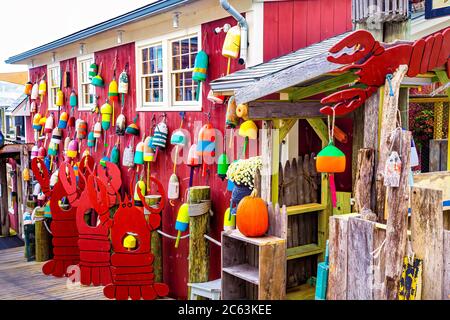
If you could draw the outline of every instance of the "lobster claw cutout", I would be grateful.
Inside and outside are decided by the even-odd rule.
[[[93,175],[94,173],[95,165],[95,161],[93,157],[89,155],[85,155],[81,160],[79,166],[79,171],[78,169],[79,175],[78,188],[81,192],[82,191],[84,190],[86,185],[88,176]]]
[[[106,168],[101,166],[97,167],[97,175],[99,179],[103,182],[106,187],[106,189],[109,199],[110,204],[112,205],[116,203],[116,194],[120,188],[122,184],[121,178],[121,174],[120,170],[117,165],[108,161],[106,163]]]
[[[49,198],[51,194],[50,185],[50,178],[48,170],[44,162],[41,158],[34,158],[31,163],[31,167],[34,175],[39,184],[40,184],[42,192],[46,195],[45,196]]]
[[[164,297],[170,292],[167,284],[154,282],[153,266],[154,256],[151,252],[150,244],[151,234],[150,229],[155,227],[154,223],[150,222],[151,228],[148,226],[142,208],[136,207],[133,200],[126,196],[125,200],[120,202],[119,207],[114,216],[111,231],[111,237],[113,249],[113,253],[111,259],[112,284],[107,285],[104,289],[105,296],[110,299],[127,300],[130,298],[134,300],[152,300],[158,297]],[[154,178],[151,180],[157,184],[159,192],[164,192],[161,183]],[[159,208],[151,208],[153,213],[162,211],[163,200]],[[145,205],[145,200],[141,192],[139,197]],[[160,218],[158,214],[149,214],[153,216]],[[164,199],[166,195],[162,194]]]
[[[411,43],[396,43],[384,45],[375,40],[370,32],[363,30],[358,30],[352,33],[332,47],[329,51],[331,55],[326,59],[333,63],[346,65],[336,71],[343,72],[354,72],[358,77],[357,84],[365,88],[349,88],[325,97],[321,102],[325,107],[321,109],[322,113],[328,115],[344,115],[359,107],[386,82],[386,75],[394,73],[400,65],[408,65],[407,77],[412,77],[432,71],[437,68],[442,68],[447,64],[446,72],[450,74],[450,26],[442,31]],[[349,53],[347,48],[354,48],[353,53]]]
[[[93,176],[89,176],[88,179],[87,190],[87,194],[89,198],[91,204],[95,211],[99,214],[100,220],[103,224],[107,220],[109,220],[109,208],[110,208],[107,190],[107,188],[101,180]]]
[[[62,185],[63,190],[65,191],[64,194],[69,202],[71,206],[76,206],[76,202],[79,198],[77,187],[75,174],[72,167],[66,163],[61,163],[60,170],[58,176],[58,181],[60,181]]]

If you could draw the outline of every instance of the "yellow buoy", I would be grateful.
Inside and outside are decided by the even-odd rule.
[[[136,234],[128,233],[128,235],[124,238],[123,242],[123,246],[130,251],[131,250],[136,248],[137,246],[137,241],[135,235]]]

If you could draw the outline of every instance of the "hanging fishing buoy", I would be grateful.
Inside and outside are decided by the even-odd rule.
[[[167,141],[168,135],[168,128],[165,122],[163,121],[162,121],[155,127],[154,134],[152,138],[152,147],[156,150],[155,155],[155,161],[156,161],[158,154],[159,150],[161,150],[165,149]]]
[[[105,131],[109,129],[111,125],[112,107],[107,101],[105,104],[103,104],[100,110],[101,114],[102,122],[101,124],[104,131],[105,129]]]
[[[66,112],[62,112],[60,115],[58,123],[58,128],[61,129],[66,129],[68,121],[68,114]]]
[[[116,122],[116,134],[119,136],[123,136],[125,135],[126,127],[126,118],[124,114],[121,114],[117,117]]]
[[[55,143],[51,142],[50,143],[48,149],[48,155],[50,158],[49,171],[52,171],[53,163],[53,158],[57,156],[58,152],[58,147]]]
[[[137,165],[143,165],[144,163],[144,156],[143,158],[144,152],[144,142],[139,142],[136,147],[136,150],[134,156],[134,163]]]
[[[125,167],[131,168],[134,167],[134,153],[133,146],[130,144],[124,149],[122,161],[122,165]]]
[[[56,98],[55,105],[59,107],[63,106],[64,104],[64,98],[63,91],[60,89],[58,89],[56,96]]]
[[[179,198],[179,180],[176,174],[174,172],[169,179],[168,190],[168,199],[171,200],[175,200]]]
[[[110,160],[113,163],[117,165],[119,165],[120,153],[119,147],[116,143],[113,148],[112,148]]]
[[[103,87],[104,85],[104,81],[100,74],[101,74],[102,64],[101,62],[100,64],[100,68],[99,66],[98,71],[96,75],[92,77],[91,82],[92,85],[96,87]],[[91,75],[91,72],[90,73]]]
[[[30,106],[30,112],[32,113],[36,113],[37,111],[37,105],[35,101],[36,100],[32,100]]]
[[[28,96],[31,96],[33,85],[29,80],[25,85],[24,90],[24,94]]]
[[[35,83],[32,88],[31,97],[32,100],[34,100],[38,99],[39,95],[39,85],[36,83]]]
[[[40,113],[36,113],[33,118],[33,129],[40,132],[42,128],[41,121],[42,116],[41,115]]]
[[[47,91],[47,85],[45,80],[43,79],[42,79],[39,84],[39,87],[38,92],[40,97],[40,101],[42,105],[43,99]]]
[[[251,120],[248,120],[241,124],[241,125],[239,129],[239,134],[240,136],[245,138],[242,156],[245,157],[245,155],[249,141],[249,138],[253,140],[257,139],[257,135],[258,129],[255,123]]]
[[[58,128],[54,128],[52,132],[51,143],[53,143],[58,146],[59,146],[62,140],[62,133],[60,129]]]
[[[70,137],[67,136],[64,141],[64,153],[67,157],[67,153],[68,147],[71,141]]]
[[[220,155],[218,159],[217,172],[219,177],[223,180],[226,178],[227,171],[229,167],[230,164],[227,155],[224,153]]]
[[[228,207],[224,214],[224,218],[223,223],[224,231],[233,230],[236,228],[236,215],[231,214],[231,210],[230,207]]]
[[[78,105],[78,101],[76,93],[73,89],[72,91],[69,98],[69,105],[73,108],[77,106]]]
[[[47,152],[45,148],[41,146],[40,148],[39,146],[38,152],[38,156],[36,157],[40,158],[44,158],[47,154]]]
[[[197,149],[197,154],[200,158],[203,166],[202,175],[205,176],[206,174],[206,168],[207,162],[211,162],[211,158],[215,158],[216,142],[216,132],[214,128],[213,128],[211,124],[205,124],[201,129],[198,136]],[[204,160],[207,159],[207,161]]]
[[[184,232],[188,229],[189,223],[189,206],[186,202],[180,206],[178,212],[175,227],[176,230],[178,231],[176,240],[175,244],[175,248],[178,248],[179,244],[179,242],[182,232]]]
[[[222,55],[228,59],[227,74],[231,73],[230,72],[230,69],[231,59],[235,59],[239,57],[240,49],[240,43],[241,33],[239,25],[236,25],[228,30],[225,39],[222,50]]]
[[[138,123],[130,123],[132,124],[128,125],[125,131],[126,134],[130,134],[130,135],[138,137],[140,134],[140,130],[137,124]],[[136,122],[136,117],[135,120]]]
[[[44,133],[47,134],[52,133],[54,126],[54,120],[53,115],[50,115],[46,120],[45,124]]]
[[[197,54],[195,59],[194,68],[192,75],[192,79],[198,83],[196,91],[196,101],[199,101],[200,92],[201,90],[201,86],[202,82],[206,81],[207,77],[208,60],[208,56],[205,51],[201,50]]]
[[[114,128],[115,114],[115,102],[118,102],[119,98],[118,86],[117,82],[114,77],[112,81],[111,81],[109,85],[108,96],[109,100],[112,101],[112,125]]]
[[[92,131],[90,131],[88,135],[87,141],[87,145],[91,150],[95,147],[96,139],[94,136],[94,132]],[[92,154],[92,151],[91,152]]]
[[[245,104],[239,104],[236,109],[236,113],[237,117],[241,118],[246,121],[248,120],[248,106]]]
[[[76,158],[78,154],[78,150],[79,146],[78,145],[78,141],[74,139],[73,141],[72,139],[68,145],[66,153],[67,157],[68,157],[71,159],[72,159]]]
[[[154,160],[154,151],[151,147],[151,138],[149,135],[144,141],[144,161],[147,162],[153,162]]]
[[[77,138],[80,142],[79,147],[81,147],[82,142],[87,136],[87,122],[81,119],[78,119],[76,122],[76,131],[77,135],[76,136]],[[79,151],[80,153],[80,150]]]
[[[121,102],[122,108],[123,108],[125,100],[125,96],[128,92],[129,86],[129,81],[128,76],[126,70],[123,70],[119,76],[119,82],[118,91],[120,95],[121,93]]]
[[[228,128],[235,128],[238,124],[239,123],[239,119],[236,113],[236,109],[237,107],[236,105],[234,96],[231,96],[228,101],[226,113],[226,119],[225,123]]]
[[[138,192],[138,188],[139,188],[142,195],[145,196],[146,192],[146,185],[144,181],[140,180],[136,183],[135,187],[134,198],[135,205],[139,207],[143,207],[143,204],[139,196]]]
[[[192,144],[189,150],[188,157],[188,161],[187,165],[190,167],[190,171],[189,188],[192,187],[193,181],[193,176],[195,168],[199,166],[200,164],[200,159],[197,153],[197,144]]]
[[[89,80],[93,80],[91,79],[94,78],[98,73],[98,66],[95,62],[91,64],[89,70],[88,77],[89,75]]]
[[[97,151],[98,141],[99,138],[100,140],[102,133],[102,127],[101,123],[97,121],[94,126],[93,135],[94,133],[94,138],[96,139],[95,144],[95,151]]]
[[[107,162],[111,162],[110,161],[109,157],[105,155],[105,156],[102,157],[99,162],[100,165],[105,168],[107,167]]]
[[[37,157],[38,157],[39,147],[36,145],[34,145],[31,150],[31,160],[32,160]]]

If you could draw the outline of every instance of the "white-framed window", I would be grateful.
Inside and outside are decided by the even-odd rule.
[[[77,57],[77,66],[78,88],[78,110],[85,111],[90,111],[95,104],[95,98],[96,94],[95,87],[91,83],[89,76],[89,72],[91,64],[93,64],[95,60],[94,54],[89,54],[81,57]]]
[[[201,42],[200,27],[197,27],[175,32],[170,34],[136,43],[136,67],[137,111],[201,111],[202,102],[201,99],[201,91],[199,94],[199,102],[196,98],[197,83],[192,80],[192,76],[196,54],[201,50]]]
[[[47,76],[48,102],[48,106],[49,110],[58,110],[58,107],[56,105],[56,97],[57,93],[60,88],[61,84],[61,75],[60,66],[59,62],[54,64],[50,65],[47,66]]]

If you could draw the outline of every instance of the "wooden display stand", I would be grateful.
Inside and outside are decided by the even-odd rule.
[[[276,300],[285,298],[286,250],[286,241],[281,238],[270,236],[255,238],[249,238],[244,236],[237,230],[227,231],[222,233],[222,300],[228,300],[241,299]]]

